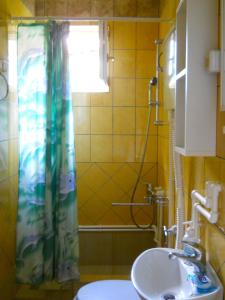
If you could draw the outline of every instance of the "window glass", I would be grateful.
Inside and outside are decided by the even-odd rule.
[[[99,24],[94,25],[76,25],[70,26],[70,31],[68,39],[68,47],[70,59],[70,66],[71,82],[72,92],[108,92],[109,88],[107,82],[107,78],[102,78],[102,65],[107,64],[107,56],[102,55],[102,51],[101,47],[104,47],[103,51],[107,51],[106,47],[105,47],[106,42],[101,42],[101,28]]]

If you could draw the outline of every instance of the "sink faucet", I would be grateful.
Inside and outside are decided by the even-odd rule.
[[[174,251],[169,253],[168,255],[169,259],[173,259],[171,258],[176,257],[183,259],[192,263],[198,267],[199,271],[201,274],[205,274],[206,272],[206,260],[205,249],[200,246],[199,244],[192,242],[183,241],[183,243],[184,247],[183,252]]]

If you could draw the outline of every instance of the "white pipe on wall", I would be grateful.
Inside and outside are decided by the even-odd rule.
[[[202,196],[198,191],[194,190],[193,190],[191,194],[193,196],[191,197],[201,202],[202,205],[206,206],[207,202],[206,197]]]
[[[183,180],[182,167],[180,154],[175,151],[175,127],[174,123],[175,121],[174,116],[171,121],[172,123],[173,121],[173,133],[172,137],[173,143],[173,152],[174,172],[175,181],[176,193],[176,214],[177,224],[176,243],[175,248],[180,249],[182,248],[182,241],[184,233],[184,229],[183,225],[184,221],[184,206],[183,185]]]
[[[208,211],[204,208],[198,203],[196,203],[194,207],[195,207],[195,211],[196,210],[202,215],[211,223],[215,223],[216,220],[217,222],[217,218],[215,219],[212,217],[211,212]]]
[[[218,218],[218,202],[219,192],[221,191],[221,187],[219,184],[207,182],[206,185],[206,195],[205,197],[195,190],[193,190],[191,194],[192,202],[192,220],[190,225],[186,231],[184,238],[186,240],[192,241],[194,242],[198,242],[200,241],[199,236],[199,213],[205,217],[207,221],[211,223],[211,224],[215,224],[217,222]]]
[[[148,231],[151,232],[155,232],[155,229],[152,225],[152,228],[146,229],[140,229],[135,226],[131,225],[120,225],[101,225],[92,226],[86,225],[80,225],[78,231],[81,232],[138,232],[144,232]]]
[[[174,111],[170,111],[169,114],[169,169],[168,188],[168,227],[170,228],[173,226],[174,222],[174,187],[173,158],[173,142],[174,122],[173,123],[174,116]],[[172,248],[173,247],[172,242],[173,242],[172,235],[169,234],[168,237],[168,247]]]

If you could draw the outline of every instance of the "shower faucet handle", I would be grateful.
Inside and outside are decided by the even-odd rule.
[[[146,182],[142,183],[146,186],[146,190],[147,194],[150,194],[148,193],[153,194],[153,187],[151,183]]]

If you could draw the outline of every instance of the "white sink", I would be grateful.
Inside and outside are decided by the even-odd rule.
[[[191,281],[187,279],[190,269],[194,267],[186,264],[184,260],[176,257],[169,259],[168,256],[169,252],[174,251],[174,249],[164,248],[154,248],[146,251],[139,255],[132,266],[131,279],[134,286],[141,299],[148,300],[169,300],[173,299],[178,300],[223,300],[223,288],[216,274],[213,270],[211,266],[207,263],[207,275],[215,288],[213,291],[202,294],[196,294],[194,287]]]

